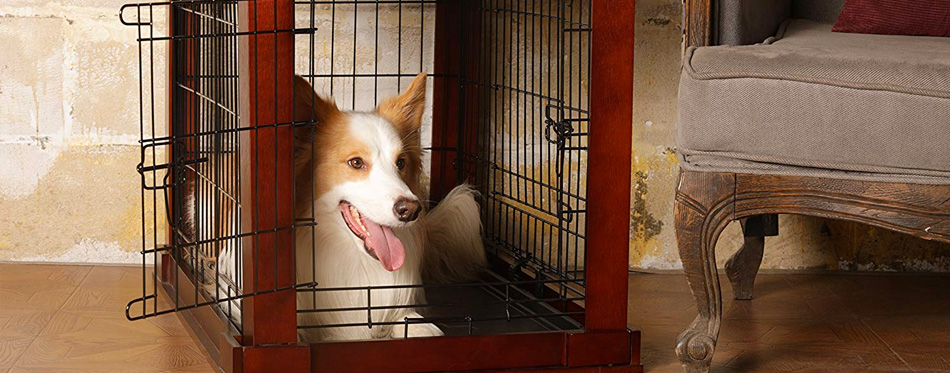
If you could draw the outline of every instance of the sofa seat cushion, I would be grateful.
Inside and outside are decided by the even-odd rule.
[[[692,48],[686,53],[680,87],[677,145],[684,168],[707,171],[773,173],[921,183],[950,184],[950,38],[831,33],[832,25],[792,19],[783,25],[777,36],[757,45]]]

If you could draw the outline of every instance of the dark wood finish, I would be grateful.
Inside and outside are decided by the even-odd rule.
[[[568,367],[577,367],[601,365],[628,365],[634,358],[631,346],[636,346],[639,354],[639,334],[628,331],[620,332],[592,332],[572,334],[568,335],[567,347],[568,353]],[[639,364],[639,359],[635,358],[634,364]]]
[[[209,358],[226,372],[241,372],[240,343],[241,336],[228,319],[217,307],[199,307],[194,309],[184,310],[177,313],[180,320],[191,329],[195,337],[207,353]],[[163,288],[168,295],[172,297],[178,296],[183,305],[184,304],[201,303],[213,300],[200,288],[195,286],[196,281],[189,274],[187,266],[174,265],[175,261],[171,257],[166,255],[162,264],[169,263],[168,267],[174,269],[178,278],[177,287],[173,286],[174,280],[162,281]]]
[[[312,344],[313,372],[422,372],[479,370],[558,366],[566,366],[566,334],[560,332],[540,333],[461,337],[422,338],[384,341],[331,342]]]
[[[311,358],[309,346],[304,345],[276,345],[272,346],[265,346],[245,347],[242,352],[243,362],[243,373],[300,372],[305,372],[309,371],[311,364],[310,358]],[[345,372],[348,370],[340,370],[337,372]]]
[[[762,216],[756,216],[740,220],[742,226],[744,237],[744,242],[740,249],[729,258],[725,264],[725,271],[732,286],[734,298],[741,300],[748,300],[752,299],[753,293],[754,281],[760,267],[763,255],[765,243],[765,237],[761,231],[757,232],[750,232],[750,224],[756,224],[756,220]]]
[[[872,225],[931,240],[950,242],[950,186],[857,181],[785,176],[759,175],[736,175],[736,212],[738,218],[767,213],[787,213],[845,220]]]
[[[638,366],[625,365],[623,366],[610,366],[588,367],[564,368],[546,368],[538,369],[516,370],[507,370],[497,371],[495,372],[518,373],[528,373],[541,371],[547,373],[641,373],[644,371],[642,366]],[[493,372],[491,371],[478,371],[481,372]]]
[[[228,335],[222,335],[219,341],[218,349],[221,353],[219,359],[215,362],[222,372],[243,373],[243,349],[238,341]]]
[[[429,199],[437,201],[446,195],[457,183],[457,169],[454,163],[458,155],[458,137],[462,92],[460,88],[461,60],[461,21],[467,4],[459,0],[439,0],[436,9],[436,17],[433,94],[432,144]],[[475,60],[473,64],[477,65],[479,61]]]
[[[589,135],[588,178],[599,182],[588,185],[588,223],[598,228],[587,233],[586,331],[321,343],[303,346],[296,343],[295,292],[290,290],[244,298],[244,337],[237,339],[217,339],[218,363],[233,371],[299,371],[305,367],[314,371],[336,372],[345,371],[548,370],[568,372],[640,372],[640,333],[626,330],[628,231],[632,108],[634,3],[630,1],[592,0],[592,23],[591,130]],[[477,64],[460,66],[464,53],[457,53],[460,44],[478,48],[478,35],[458,36],[462,21],[477,25],[478,17],[465,17],[472,3],[460,0],[443,0],[438,3],[437,18],[433,145],[441,155],[433,157],[433,199],[447,192],[458,181],[455,160],[459,137],[458,127],[451,124],[477,112],[476,87],[460,88],[460,75],[477,74]],[[242,134],[242,173],[253,176],[244,179],[242,231],[258,231],[293,225],[291,127],[258,128]],[[293,42],[289,32],[248,37],[241,63],[242,102],[248,103],[241,114],[252,127],[291,122]],[[267,232],[244,240],[244,293],[292,285],[292,235],[290,231]],[[274,30],[291,28],[293,4],[288,0],[264,0],[239,4],[246,31]]]
[[[318,343],[311,345],[313,372],[364,371],[370,372],[429,371],[518,371],[522,369],[569,371],[574,368],[585,368],[577,371],[599,371],[586,369],[595,366],[613,365],[625,372],[640,371],[639,360],[639,332],[622,331],[618,332],[565,333],[560,332],[526,333],[516,334],[408,339]]]
[[[735,220],[735,176],[731,174],[685,172],[681,172],[674,203],[675,229],[680,256],[699,314],[688,328],[677,339],[676,352],[687,372],[697,372],[708,371],[718,336],[721,316],[721,295],[715,256],[714,248],[720,234],[730,221]]]
[[[950,345],[950,317],[946,312],[950,295],[950,275],[929,273],[912,274],[839,272],[830,273],[762,274],[757,285],[764,290],[751,308],[749,302],[729,300],[724,286],[722,337],[738,343],[718,344],[712,371],[769,373],[794,371],[821,372],[932,372],[949,370],[946,345]],[[169,314],[129,323],[117,309],[125,304],[125,297],[142,291],[140,281],[129,280],[141,276],[141,267],[0,263],[0,289],[14,289],[14,296],[4,296],[2,313],[12,321],[0,325],[0,335],[22,338],[3,362],[14,371],[54,372],[63,370],[112,371],[147,370],[178,371],[219,371],[207,365],[198,345],[175,316]],[[629,276],[629,323],[642,327],[644,359],[651,372],[674,372],[682,370],[669,344],[680,328],[695,316],[689,308],[693,302],[683,274],[636,274]],[[599,369],[585,368],[553,368],[546,372],[595,372]],[[602,371],[628,372],[634,367],[608,367]],[[527,368],[512,371],[534,372]]]
[[[685,19],[684,32],[685,44],[687,47],[691,46],[700,47],[714,44],[712,29],[712,17],[713,7],[712,0],[685,0],[684,5]]]
[[[723,285],[723,314],[720,340],[711,367],[711,372],[734,373],[777,373],[800,372],[823,373],[860,372],[949,372],[950,366],[946,359],[948,348],[939,346],[950,346],[950,315],[947,301],[950,297],[950,275],[931,273],[858,273],[842,271],[798,271],[788,274],[761,274],[757,280],[757,293],[754,302],[733,300],[728,287]],[[693,300],[683,274],[643,274],[630,275],[630,322],[643,330],[644,364],[649,372],[666,373],[683,371],[670,343],[694,317]]]
[[[721,315],[721,298],[714,253],[715,244],[722,227],[731,220],[783,213],[806,215],[845,220],[872,225],[932,240],[950,242],[950,187],[788,176],[700,173],[683,171],[676,199],[675,223],[681,259],[699,310],[699,316],[679,338],[676,353],[688,371],[707,371],[718,335]],[[744,221],[745,241],[741,249],[727,261],[725,269],[737,299],[751,299],[754,281],[764,251],[764,236],[771,235],[768,229],[751,235]],[[712,15],[714,8],[712,0],[686,0],[685,42],[687,46],[716,45]],[[725,210],[712,209],[715,204]]]
[[[742,230],[745,237],[755,237],[778,236],[779,226],[778,214],[767,214],[765,215],[757,215],[742,219]]]
[[[587,179],[593,181],[587,184],[587,225],[594,228],[587,230],[585,262],[586,266],[586,331],[620,331],[626,329],[627,283],[623,280],[628,270],[631,162],[634,47],[634,1],[592,0],[591,68],[589,145],[587,165]]]
[[[243,175],[251,175],[242,179],[242,232],[264,231],[294,225],[293,202],[293,138],[292,127],[286,125],[274,128],[273,124],[287,124],[292,122],[294,37],[290,32],[276,33],[252,35],[243,39],[247,43],[240,57],[242,86],[248,87],[246,102],[241,115],[251,127],[272,126],[242,132],[242,148],[247,149],[242,155],[241,163]],[[294,285],[294,239],[292,230],[286,229],[281,231],[261,233],[243,240],[243,289],[245,293],[271,290]],[[258,345],[296,342],[296,291],[291,289],[245,298],[242,304],[244,345]],[[292,30],[294,23],[294,5],[292,0],[262,0],[239,3],[239,10],[248,31]]]
[[[192,309],[180,311],[178,315],[185,325],[189,326],[212,360],[220,363],[222,355],[228,354],[220,349],[221,339],[227,337],[233,340],[237,331],[230,327],[230,323],[218,308],[211,307],[200,307]],[[182,304],[192,304],[198,302],[206,302],[211,300],[194,284],[196,283],[186,270],[187,266],[172,265],[178,277],[176,288],[174,280],[163,282],[163,287],[166,293],[171,297],[177,296]],[[166,263],[175,263],[171,257],[166,257]]]
[[[478,85],[471,82],[479,77],[481,37],[481,14],[478,3],[465,0],[441,0],[437,3],[436,20],[433,97],[432,151],[430,181],[430,199],[437,202],[461,182],[473,183],[475,180],[459,180],[460,163],[459,152],[460,141],[471,142],[465,146],[473,149],[478,136]],[[460,133],[460,123],[466,123],[466,133]]]
[[[950,242],[950,186],[924,185],[788,176],[716,173],[681,171],[674,209],[677,240],[685,272],[697,305],[699,314],[690,326],[679,337],[675,352],[688,372],[708,371],[720,328],[722,302],[715,256],[715,245],[721,232],[730,221],[757,215],[787,213],[853,221],[909,234],[926,239]],[[755,256],[755,246],[750,251],[739,256]],[[744,269],[737,272],[746,271],[750,265],[740,264]],[[751,293],[751,279],[747,289]]]

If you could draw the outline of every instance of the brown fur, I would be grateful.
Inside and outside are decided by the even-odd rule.
[[[426,82],[426,72],[417,75],[407,89],[402,94],[385,100],[377,109],[378,114],[393,124],[402,139],[405,154],[407,158],[407,165],[403,172],[403,179],[416,196],[421,196],[420,178],[422,171],[422,154],[420,132],[421,123],[425,108]]]
[[[306,211],[307,204],[340,183],[362,179],[368,176],[371,165],[361,170],[355,170],[346,163],[355,156],[369,160],[369,150],[350,133],[347,113],[339,110],[332,99],[325,99],[315,94],[310,84],[303,77],[295,76],[294,85],[295,109],[295,122],[310,122],[295,128],[295,146],[296,200],[298,211]],[[417,76],[405,92],[382,103],[376,112],[393,125],[402,139],[404,155],[407,163],[402,172],[402,178],[417,196],[421,191],[420,178],[422,170],[420,128],[425,105],[425,72]]]

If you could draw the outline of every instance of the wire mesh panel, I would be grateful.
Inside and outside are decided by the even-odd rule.
[[[142,60],[142,162],[139,169],[143,182],[143,296],[132,301],[127,310],[130,320],[211,304],[239,332],[245,324],[249,297],[297,290],[297,327],[304,341],[326,329],[354,328],[372,330],[401,327],[406,338],[412,324],[433,324],[446,334],[464,335],[582,328],[585,296],[586,172],[591,9],[589,0],[333,0],[293,1],[294,25],[255,17],[256,1],[188,1],[128,5],[122,9],[123,22],[138,28]],[[314,157],[294,151],[290,129],[307,129],[320,122],[290,119],[284,114],[296,112],[290,80],[289,71],[303,77],[321,97],[331,98],[341,110],[371,112],[385,99],[400,93],[419,72],[429,72],[430,86],[421,137],[433,160],[433,178],[446,179],[445,168],[453,169],[449,184],[470,183],[480,192],[479,202],[484,240],[493,265],[481,278],[462,283],[423,283],[419,281],[388,285],[335,286],[318,279],[316,225],[312,202],[318,198],[312,185],[297,183],[307,176],[287,167],[287,159]],[[150,84],[165,75],[151,50],[157,45],[168,45],[168,108]],[[319,294],[353,293],[351,305],[322,304]],[[392,304],[387,293],[424,290],[426,296]],[[154,114],[164,109],[170,113],[168,133],[162,134]],[[344,314],[335,322],[314,322],[316,314]],[[415,310],[411,317],[385,319],[394,310]],[[158,286],[163,282],[173,299],[161,301]],[[166,16],[170,21],[166,33],[155,33]],[[293,65],[285,71],[278,68],[287,60]],[[156,227],[168,225],[167,237]]]
[[[259,283],[257,269],[251,275],[251,287],[244,292],[245,242],[275,231],[302,229],[315,225],[313,221],[304,219],[283,227],[262,229],[254,222],[248,224],[249,214],[262,210],[257,199],[258,188],[248,188],[248,163],[261,163],[261,154],[247,155],[247,143],[259,140],[261,126],[251,125],[248,116],[248,79],[270,79],[247,73],[248,47],[260,39],[311,32],[312,29],[275,28],[267,31],[248,31],[246,1],[178,1],[125,5],[121,13],[122,23],[137,28],[140,55],[141,161],[137,169],[142,178],[143,262],[143,296],[128,303],[127,318],[136,319],[214,304],[239,329],[242,324],[241,298],[295,287]],[[158,287],[163,282],[170,291],[172,299],[161,298]],[[291,121],[263,126],[273,128],[294,126]],[[161,122],[163,109],[168,111],[168,126]],[[159,84],[166,90],[155,90]]]
[[[480,189],[483,200],[484,228],[495,255],[525,268],[537,278],[568,280],[560,292],[574,292],[582,297],[586,219],[586,164],[588,109],[588,80],[590,65],[590,2],[586,0],[543,1],[539,0],[485,0],[481,2],[482,35],[479,50],[480,68],[473,84],[477,85],[477,115],[462,122],[460,148],[462,179],[473,180]]]
[[[409,304],[371,304],[406,286],[320,287],[299,290],[304,293],[337,292],[354,294],[360,304],[354,307],[330,307],[319,304],[317,295],[298,306],[299,315],[349,312],[348,322],[318,324],[301,317],[298,328],[305,330],[332,328],[368,328],[407,324],[434,323],[449,334],[484,334],[532,330],[578,329],[577,320],[583,320],[583,292],[586,171],[587,90],[584,85],[589,68],[590,1],[501,0],[472,2],[366,0],[298,2],[298,27],[315,27],[319,30],[304,41],[298,38],[297,72],[311,80],[316,91],[324,97],[334,97],[338,106],[352,110],[372,110],[382,100],[401,91],[409,79],[421,71],[433,71],[433,108],[428,109],[424,125],[458,126],[454,147],[432,145],[431,152],[449,154],[458,173],[455,183],[470,182],[481,191],[483,228],[497,266],[479,282],[460,284],[422,284],[410,286],[424,288],[428,300]],[[395,308],[419,309],[423,316],[395,321],[380,320],[382,311]],[[436,52],[434,44],[436,38],[450,39],[451,49]],[[459,66],[437,66],[444,54],[458,54],[449,59]],[[438,12],[440,6],[462,7],[460,12]],[[457,33],[453,35],[432,35],[432,31]],[[437,14],[454,18],[433,20]],[[453,24],[440,29],[438,21]],[[443,137],[432,142],[448,143]],[[301,17],[301,8],[310,15]]]
[[[171,242],[177,249],[177,261],[185,263],[194,275],[194,280],[210,291],[213,299],[232,298],[241,295],[241,242],[239,238],[241,210],[240,160],[241,150],[237,131],[240,127],[238,84],[237,38],[224,36],[238,32],[237,2],[225,3],[176,4],[172,9],[173,30],[183,30],[171,57],[175,61],[172,80],[171,101],[176,105],[172,110],[170,134],[182,146],[172,146],[171,163],[182,166],[173,168],[170,175],[175,184],[171,189]],[[227,302],[222,309],[239,322],[239,303]],[[200,303],[199,292],[195,292],[194,304]]]

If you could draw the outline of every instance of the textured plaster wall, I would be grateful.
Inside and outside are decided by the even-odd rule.
[[[142,240],[140,179],[134,168],[141,161],[137,142],[141,125],[151,128],[150,117],[140,124],[138,100],[138,48],[135,29],[118,23],[118,10],[124,1],[114,0],[44,2],[37,0],[6,0],[0,3],[0,212],[0,260],[48,261],[137,262]],[[630,266],[635,269],[675,269],[680,267],[672,227],[672,204],[678,166],[675,155],[676,95],[681,54],[682,10],[681,0],[638,0],[637,15],[634,147]],[[915,270],[944,271],[950,268],[950,247],[862,225],[803,217],[781,216],[781,237],[768,239],[764,268],[838,268],[868,270]],[[741,239],[737,223],[724,232],[718,255],[721,263],[738,247]],[[152,62],[157,92],[164,92],[164,51],[157,43]],[[352,48],[352,25],[346,17],[339,21],[338,48]],[[158,94],[155,102],[157,135],[164,134],[164,95]],[[329,66],[326,41],[314,45],[319,70]],[[369,34],[359,37],[360,57],[373,56]],[[399,21],[385,10],[380,22],[388,27]],[[353,82],[342,80],[334,83],[342,92],[351,91]],[[409,12],[404,20],[409,25],[419,24],[419,13]],[[341,105],[351,106],[353,97],[334,92]],[[333,61],[337,69],[352,69],[353,61]],[[309,71],[307,60],[298,58],[297,72]],[[433,25],[432,12],[425,12],[426,34]],[[379,83],[395,93],[394,80]],[[423,66],[431,65],[431,51],[425,53]],[[328,30],[325,17],[317,18],[322,30]],[[145,214],[151,215],[152,200],[147,198]],[[403,60],[407,66],[417,66],[420,60]],[[382,62],[393,64],[393,56],[385,55]],[[365,69],[369,60],[359,60],[359,69]],[[145,226],[147,237],[152,237],[152,226]],[[371,102],[357,102],[357,107],[372,106]],[[359,17],[362,25],[374,17]],[[357,83],[358,93],[368,88]],[[421,33],[410,26],[409,32]]]
[[[145,43],[140,57],[137,29],[119,23],[119,9],[128,0],[112,0],[45,2],[37,0],[6,0],[0,4],[0,194],[0,261],[104,262],[115,263],[139,262],[144,230],[146,248],[163,244],[164,230],[163,202],[141,192],[141,177],[135,169],[142,160],[138,141],[144,131],[145,136],[163,136],[167,134],[165,42]],[[308,36],[297,37],[297,73],[327,74],[331,64],[337,72],[373,73],[374,58],[383,66],[403,65],[402,73],[415,74],[421,69],[431,70],[434,8],[381,6],[379,18],[382,53],[375,54],[375,8],[363,6],[354,25],[353,6],[338,6],[335,23],[331,23],[331,7],[321,5],[314,8],[316,33],[312,55]],[[343,77],[334,81],[336,91],[330,92],[328,79],[317,79],[315,87],[321,94],[334,96],[342,108],[365,110],[373,109],[374,85],[379,84],[380,100],[398,92],[397,78],[355,80]],[[154,36],[166,36],[164,7],[155,7],[151,18],[143,7],[142,20],[155,19]],[[309,27],[309,7],[297,6],[297,27]],[[396,44],[397,29],[402,31],[403,49],[401,57],[390,46]],[[364,31],[357,34],[357,60],[352,59],[355,27]],[[146,102],[139,107],[140,73]],[[124,15],[133,22],[136,16],[134,7]],[[166,157],[161,148],[154,156],[161,162]],[[145,165],[151,165],[152,150],[146,153]],[[401,89],[405,89],[412,77],[402,78]],[[331,61],[330,51],[336,49],[338,57]],[[335,41],[331,42],[330,29],[335,29]],[[148,36],[149,28],[142,28],[143,36]],[[150,94],[154,75],[154,95]]]
[[[677,109],[676,97],[681,61],[683,8],[681,0],[637,0],[636,34],[634,144],[632,205],[630,266],[634,269],[674,269],[681,268],[675,243],[672,208],[678,168],[674,145]],[[767,239],[763,268],[780,269],[805,268],[867,270],[950,271],[950,245],[935,243],[888,231],[857,224],[806,217],[782,215],[780,219],[780,236]],[[718,247],[717,259],[721,265],[741,244],[741,231],[738,223],[733,223],[723,234]]]
[[[135,30],[121,25],[116,17],[122,1],[71,1],[55,2],[6,0],[0,6],[0,122],[0,260],[100,262],[127,262],[139,259],[133,252],[141,248],[141,197],[135,165],[139,162],[138,69]]]

